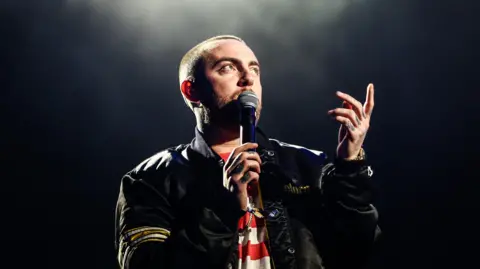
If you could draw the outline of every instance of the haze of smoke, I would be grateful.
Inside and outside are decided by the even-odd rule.
[[[360,5],[367,0],[307,0],[303,1],[277,0],[258,1],[254,0],[224,0],[220,1],[208,0],[180,0],[172,1],[138,0],[69,0],[66,8],[85,7],[92,12],[91,23],[101,28],[107,34],[102,38],[115,40],[113,45],[136,54],[139,59],[161,61],[167,64],[177,64],[182,54],[198,42],[217,34],[233,34],[244,38],[257,54],[265,71],[264,82],[297,80],[306,84],[307,92],[316,90],[312,85],[319,84],[327,74],[328,65],[323,57],[331,52],[332,48],[337,46],[326,34],[345,10],[353,5]],[[296,85],[281,85],[290,88]]]
[[[274,0],[261,1],[251,0],[242,1],[236,0],[224,0],[220,1],[204,0],[178,0],[174,1],[140,0],[133,1],[127,0],[67,0],[67,7],[86,5],[101,17],[106,17],[111,23],[112,31],[121,36],[129,36],[138,40],[137,45],[149,51],[161,50],[183,44],[191,45],[193,40],[201,40],[212,35],[234,33],[239,34],[243,33],[248,35],[249,31],[261,33],[272,42],[288,47],[295,46],[296,36],[315,29],[321,24],[335,19],[348,5],[360,2],[352,0],[310,0],[306,1]]]

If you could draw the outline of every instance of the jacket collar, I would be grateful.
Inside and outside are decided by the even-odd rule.
[[[205,140],[204,135],[196,126],[195,128],[195,136],[191,143],[191,148],[197,153],[206,158],[212,158],[216,159],[220,158],[211,148],[207,143]]]
[[[191,150],[196,154],[193,155],[198,155],[207,159],[214,160],[223,165],[223,161],[219,155],[215,153],[207,143],[204,138],[204,134],[197,128],[195,128],[195,137],[192,141],[190,145]],[[272,144],[265,133],[258,127],[256,127],[256,136],[257,142],[259,146],[257,152],[261,153],[262,152],[273,152],[274,148]]]

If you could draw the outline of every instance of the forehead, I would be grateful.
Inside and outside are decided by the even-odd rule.
[[[215,60],[226,57],[227,58],[235,58],[240,60],[243,62],[258,61],[253,51],[244,43],[240,41],[231,39],[233,40],[221,40],[215,41],[210,44],[206,50],[206,55],[207,62],[215,61]]]

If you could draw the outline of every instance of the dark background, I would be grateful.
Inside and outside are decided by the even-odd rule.
[[[380,191],[377,202],[384,233],[371,268],[475,268],[479,239],[477,214],[480,209],[476,194],[480,186],[478,172],[479,137],[478,88],[479,9],[476,1],[346,1],[266,1],[261,5],[254,1],[195,2],[139,1],[66,1],[2,1],[0,5],[1,161],[2,165],[1,212],[3,257],[1,268],[117,268],[114,249],[114,209],[121,176],[145,158],[166,147],[190,141],[193,135],[193,117],[180,96],[176,73],[179,60],[188,49],[201,40],[219,34],[235,34],[245,39],[258,56],[263,68],[264,108],[261,125],[273,137],[292,143],[323,150],[333,155],[338,125],[328,118],[326,111],[341,104],[334,95],[335,90],[344,90],[364,102],[366,85],[372,81],[376,87],[376,103],[366,148],[375,172],[375,183]]]

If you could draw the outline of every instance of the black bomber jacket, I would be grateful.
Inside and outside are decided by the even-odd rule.
[[[196,136],[190,144],[182,145],[164,150],[145,160],[122,178],[116,212],[116,246],[120,267],[125,269],[220,268],[237,268],[236,255],[238,244],[237,223],[245,212],[241,210],[236,198],[224,188],[222,179],[224,162],[206,143],[200,132],[196,129]],[[380,232],[377,225],[378,214],[372,202],[371,168],[364,161],[353,161],[329,160],[324,153],[270,139],[257,128],[258,151],[262,160],[260,184],[268,234],[268,246],[272,267],[277,269],[350,268],[364,268],[367,264],[375,241]]]

